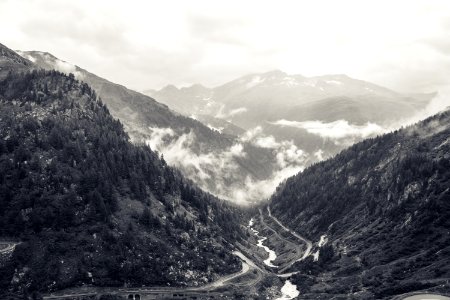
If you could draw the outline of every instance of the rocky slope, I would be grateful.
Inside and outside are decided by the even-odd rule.
[[[333,296],[352,297],[356,299],[390,299],[395,295],[426,289],[449,293],[450,263],[450,150],[450,109],[414,125],[376,138],[363,141],[342,152],[334,158],[311,166],[302,173],[289,179],[279,187],[270,204],[275,215],[291,228],[315,241],[313,252],[316,256],[295,265],[292,270],[301,270],[294,278],[301,288],[301,293],[308,299],[328,299]]]
[[[0,44],[0,80],[7,76],[9,72],[14,71],[23,71],[28,69],[33,66],[32,62],[22,57],[2,44]]]

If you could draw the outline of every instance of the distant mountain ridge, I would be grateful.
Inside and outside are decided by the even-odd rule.
[[[220,120],[243,129],[246,132],[228,131],[263,147],[268,147],[278,151],[284,151],[282,145],[293,145],[297,152],[301,150],[308,159],[301,167],[306,166],[324,158],[332,157],[345,148],[365,138],[373,137],[400,127],[412,117],[422,113],[437,93],[423,94],[402,94],[366,81],[354,79],[342,74],[307,77],[300,75],[291,75],[278,70],[268,72],[247,75],[213,88],[196,85],[180,88],[170,85],[158,91],[149,91],[149,95],[183,114],[195,117],[207,124],[220,124]],[[210,127],[230,128],[226,126],[214,125]]]
[[[328,109],[336,108],[342,111],[348,110],[347,114],[334,116],[333,121],[339,118],[362,124],[368,121],[382,124],[386,122],[409,116],[414,112],[424,107],[435,94],[403,95],[383,87],[365,81],[354,79],[342,74],[307,77],[300,75],[290,75],[278,70],[269,72],[247,75],[217,87],[209,89],[198,85],[179,89],[173,86],[168,86],[158,91],[150,91],[150,95],[180,112],[186,114],[207,114],[224,118],[241,127],[248,129],[265,121],[274,121],[288,118],[292,121],[316,120],[325,121],[320,115],[314,114],[314,110],[320,110],[320,107],[314,107],[316,101],[328,99]],[[357,103],[359,111],[352,109],[351,103]],[[344,97],[352,102],[334,101]],[[371,109],[375,106],[379,109],[378,115]],[[308,120],[301,116],[307,113]],[[187,103],[193,103],[190,107]]]

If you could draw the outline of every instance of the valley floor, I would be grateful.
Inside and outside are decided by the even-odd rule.
[[[299,275],[317,284],[326,286],[335,281],[333,273],[321,275],[317,277],[292,271],[292,267],[295,263],[313,255],[312,251],[317,245],[287,227],[270,213],[270,207],[265,210],[260,210],[258,215],[251,219],[247,227],[249,233],[248,238],[245,242],[236,245],[236,250],[232,252],[242,260],[242,268],[239,272],[221,277],[206,285],[198,287],[177,288],[165,287],[119,288],[112,288],[86,287],[69,289],[45,295],[43,299],[90,299],[102,294],[107,294],[120,296],[126,299],[260,299],[329,299],[330,294],[325,293],[302,293],[302,288],[292,283],[292,276]],[[334,295],[334,299],[364,299],[364,293]],[[417,299],[417,294],[410,294],[398,295],[395,299]],[[268,249],[277,255],[269,259]],[[8,245],[0,249],[6,251],[14,246]],[[442,296],[432,299],[448,299]]]

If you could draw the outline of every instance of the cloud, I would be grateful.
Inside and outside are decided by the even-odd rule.
[[[449,88],[441,90],[436,97],[434,97],[426,107],[422,110],[418,112],[413,116],[405,120],[401,120],[395,125],[401,124],[402,126],[411,124],[417,122],[442,111],[450,107],[450,86]]]
[[[243,142],[247,142],[252,140],[259,136],[261,136],[263,132],[263,130],[261,126],[257,126],[257,127],[248,130],[243,134],[242,134],[240,138]]]
[[[239,203],[257,202],[267,198],[273,193],[280,182],[304,169],[309,159],[309,155],[294,145],[292,141],[277,141],[271,136],[264,135],[261,128],[257,128],[248,132],[231,146],[222,151],[197,153],[193,151],[197,142],[195,134],[191,132],[179,135],[169,128],[150,127],[149,132],[149,138],[145,141],[153,149],[164,155],[164,159],[171,165],[177,167],[183,171],[185,175],[192,179],[202,188],[224,199]],[[245,151],[246,147],[249,143],[256,146],[264,144],[265,148],[272,148],[272,160],[268,164],[273,170],[272,175],[267,178],[261,179],[254,178],[243,170],[239,161],[247,159],[251,155]]]
[[[327,123],[320,121],[306,121],[302,122],[285,120],[284,119],[271,123],[273,124],[285,127],[292,127],[301,129],[305,129],[307,132],[321,136],[323,138],[333,139],[336,140],[348,138],[365,138],[386,132],[386,129],[374,123],[368,122],[364,125],[354,125],[345,120],[338,120],[333,122]]]
[[[324,154],[323,150],[320,149],[318,150],[315,152],[314,151],[314,156],[320,161],[322,161],[324,159],[323,154]]]
[[[244,113],[248,111],[247,108],[243,107],[233,109],[227,112],[225,112],[225,105],[221,105],[220,109],[219,110],[215,116],[215,118],[226,119],[228,119],[236,115]]]
[[[202,153],[198,154],[193,151],[193,146],[196,142],[196,136],[192,131],[177,137],[171,128],[166,128],[150,127],[150,138],[145,141],[151,148],[163,154],[166,161],[175,166],[187,171],[190,177],[201,183],[221,173],[225,176],[230,176],[233,172],[237,170],[238,166],[233,159],[235,157],[244,157],[245,153],[241,144],[235,144],[222,152],[218,153]],[[213,171],[217,172],[217,174],[213,174]]]
[[[157,151],[161,151],[161,148],[165,143],[164,139],[167,137],[172,137],[176,134],[175,133],[171,128],[167,128],[149,127],[149,129],[151,132],[151,137],[146,142],[152,149]]]
[[[227,199],[231,198],[239,203],[247,203],[256,202],[267,199],[273,194],[277,186],[283,181],[289,177],[293,176],[305,169],[301,166],[291,166],[276,170],[270,178],[263,180],[255,180],[248,176],[246,178],[244,182],[244,188],[239,188],[233,189],[231,195],[223,195],[221,196]]]
[[[83,73],[78,71],[76,66],[70,63],[61,60],[56,58],[56,59],[52,56],[46,53],[41,53],[42,58],[45,62],[45,63],[49,64],[51,69],[54,69],[66,74],[72,73],[79,80],[83,80],[84,76]],[[22,51],[18,50],[17,49],[17,53],[23,57],[33,62],[36,62],[36,58]]]
[[[277,142],[273,136],[265,136],[263,137],[257,137],[259,138],[255,139],[254,144],[260,147],[265,148],[270,148],[274,149],[280,146],[280,143]]]
[[[83,80],[83,73],[77,71],[76,66],[61,60],[56,60],[54,64],[54,69],[55,69],[66,74],[72,73],[78,80]]]
[[[192,2],[180,1],[134,1],[130,4],[119,0],[99,1],[80,0],[71,2],[54,0],[29,1],[25,0],[0,1],[0,34],[3,43],[15,49],[46,51],[108,79],[138,90],[161,87],[170,83],[179,86],[200,82],[209,85],[217,85],[245,74],[280,69],[292,74],[318,75],[333,73],[346,73],[350,76],[376,82],[394,89],[416,92],[439,89],[448,84],[447,72],[450,60],[449,45],[449,31],[450,3],[446,1],[379,1],[365,4],[358,0],[330,1],[286,1],[281,5],[276,1],[241,1],[233,0],[219,3],[203,0]]]

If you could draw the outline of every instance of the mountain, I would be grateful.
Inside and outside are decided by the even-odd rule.
[[[262,124],[266,122],[273,122],[284,119],[292,121],[299,121],[314,120],[328,122],[342,119],[360,125],[370,121],[382,125],[403,118],[407,118],[425,106],[435,94],[403,95],[371,83],[351,78],[345,75],[328,75],[312,77],[305,77],[301,75],[289,75],[281,71],[276,70],[267,73],[247,75],[220,86],[211,89],[195,86],[178,89],[172,85],[157,91],[153,91],[152,96],[176,110],[186,115],[197,114],[207,114],[225,119],[243,128],[248,129]],[[196,103],[193,105],[186,105],[186,103]]]
[[[45,292],[83,285],[106,286],[195,286],[241,269],[241,262],[230,253],[230,243],[242,237],[238,211],[232,206],[201,190],[178,171],[168,166],[160,156],[145,145],[132,144],[122,124],[111,116],[107,107],[89,85],[75,79],[73,74],[68,75],[52,70],[35,69],[27,72],[10,72],[0,83],[0,237],[14,241],[15,249],[9,260],[0,262],[0,298],[16,299],[12,294],[23,294],[25,299],[34,292]],[[18,61],[20,71],[29,65],[28,61]]]
[[[197,115],[192,115],[191,117],[201,122],[211,129],[225,134],[235,136],[237,137],[242,135],[247,131],[242,128],[237,126],[232,123],[225,120],[208,115],[204,115],[201,114]]]
[[[32,62],[24,58],[0,43],[0,80],[6,77],[10,71],[23,71],[29,69],[33,65]]]
[[[352,294],[355,299],[391,299],[396,295],[422,290],[435,291],[439,293],[449,293],[450,263],[450,142],[450,108],[417,124],[376,138],[368,139],[354,145],[331,159],[315,164],[278,187],[270,202],[273,215],[294,230],[314,241],[313,256],[292,266],[292,271],[301,271],[292,278],[300,289],[302,295],[308,299],[329,299]]]
[[[151,90],[142,91],[145,94],[158,99],[161,94],[161,98],[162,102],[168,105],[173,109],[179,112],[184,113],[188,116],[190,112],[197,114],[202,114],[202,110],[204,110],[206,106],[210,105],[210,100],[212,96],[212,90],[203,86],[204,85],[196,84],[189,87],[183,87],[179,89],[173,85],[168,85],[159,91]],[[167,104],[165,100],[170,99],[170,104]]]
[[[329,75],[310,77],[299,75],[289,75],[281,71],[276,70],[265,73],[248,75],[214,88],[208,88],[198,85],[178,89],[174,86],[168,86],[158,91],[149,91],[152,97],[185,115],[194,116],[206,116],[245,129],[246,133],[232,132],[254,144],[264,147],[270,146],[277,151],[284,151],[273,145],[292,144],[308,158],[308,162],[301,165],[304,167],[319,160],[333,156],[354,143],[395,129],[424,110],[436,93],[424,94],[401,94],[383,87],[364,81],[351,78],[345,75]],[[225,125],[218,128],[227,128]]]
[[[96,92],[107,106],[113,116],[120,119],[134,143],[146,143],[153,149],[163,154],[166,161],[171,165],[180,169],[184,175],[193,180],[204,189],[226,199],[242,203],[259,200],[269,197],[276,186],[284,177],[280,177],[280,173],[284,172],[276,153],[271,149],[259,146],[250,141],[240,139],[235,136],[245,131],[240,128],[224,120],[198,114],[193,117],[204,122],[207,126],[196,120],[179,114],[149,97],[99,77],[79,67],[61,60],[46,52],[32,51],[16,51],[23,56],[32,61],[34,66],[49,70],[55,69],[67,74],[72,72],[76,78],[89,84]],[[201,86],[195,86],[190,88],[196,93],[200,93],[206,89]],[[169,93],[176,87],[168,87],[164,89]],[[187,102],[188,107],[194,105]],[[307,160],[315,160],[314,156]],[[295,174],[291,171],[289,175]]]

